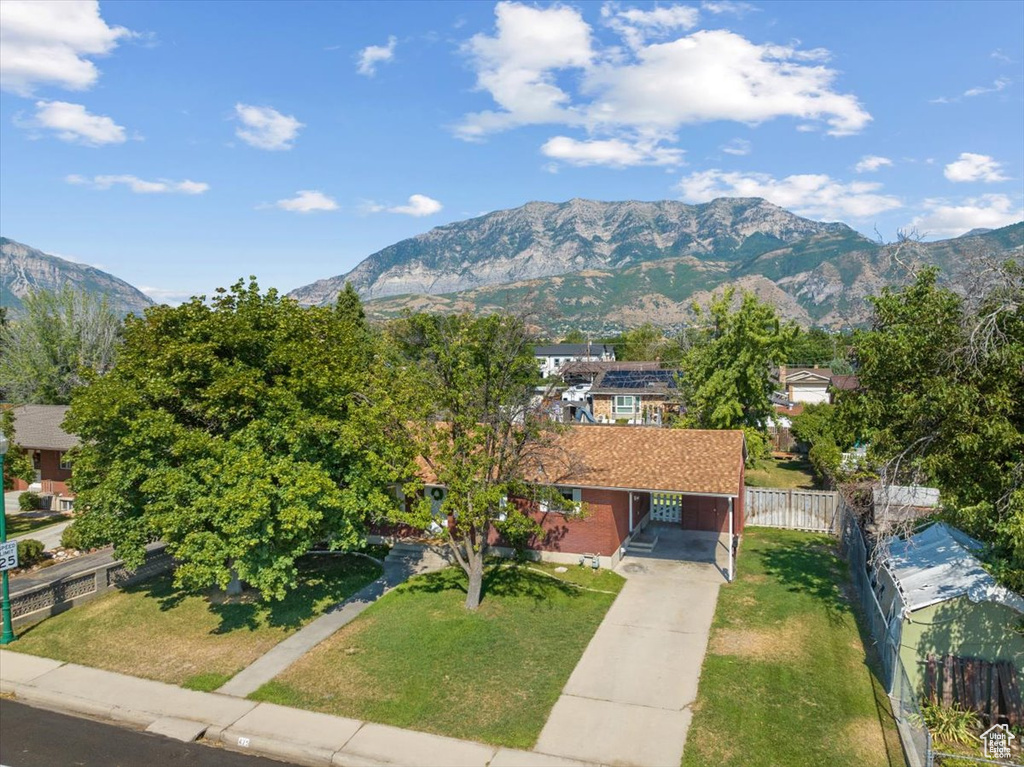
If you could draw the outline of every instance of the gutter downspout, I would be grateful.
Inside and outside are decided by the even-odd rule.
[[[732,582],[734,578],[733,545],[734,527],[734,497],[729,497],[729,537],[728,544],[729,556],[728,581]]]
[[[633,493],[631,490],[629,493],[629,532],[632,533],[634,529],[633,501]]]

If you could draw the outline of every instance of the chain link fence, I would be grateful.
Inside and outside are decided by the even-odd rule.
[[[924,724],[918,693],[910,683],[898,651],[901,627],[899,615],[887,620],[875,593],[871,579],[867,546],[861,529],[854,515],[841,500],[837,516],[841,552],[849,565],[852,583],[880,661],[881,679],[889,696],[906,757],[910,767],[934,767],[935,759],[930,732]]]

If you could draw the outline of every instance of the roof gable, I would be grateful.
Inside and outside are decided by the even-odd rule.
[[[77,437],[64,431],[61,425],[69,408],[62,405],[22,405],[13,408],[15,434],[14,442],[22,448],[35,449],[67,450],[77,446],[79,442]]]

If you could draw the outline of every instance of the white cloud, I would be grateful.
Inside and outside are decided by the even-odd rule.
[[[416,217],[422,217],[434,214],[442,210],[443,206],[439,201],[424,195],[418,194],[414,194],[409,197],[406,205],[387,208],[389,212],[408,215]]]
[[[396,36],[389,36],[387,46],[378,46],[372,45],[365,48],[360,51],[358,58],[357,72],[362,75],[372,77],[376,72],[377,64],[389,62],[393,59],[397,41]]]
[[[732,140],[720,147],[721,151],[728,154],[736,156],[745,156],[750,154],[752,150],[752,143],[748,140],[736,138]]]
[[[548,157],[578,166],[604,165],[619,168],[641,165],[668,166],[683,163],[683,150],[660,146],[654,142],[646,141],[631,142],[620,139],[578,141],[566,136],[557,136],[548,140],[541,148],[542,153]]]
[[[713,169],[691,174],[682,178],[678,186],[684,200],[699,203],[722,197],[762,197],[777,205],[805,216],[822,219],[867,218],[903,205],[897,197],[880,194],[881,184],[865,182],[844,183],[823,174],[809,174],[793,175],[780,179],[764,173],[727,172]]]
[[[929,103],[940,104],[945,104],[956,103],[960,101],[964,98],[974,97],[990,93],[995,93],[1003,91],[1013,83],[1013,80],[1007,77],[999,77],[989,86],[976,86],[968,89],[960,95],[951,97],[942,96],[929,100]]]
[[[270,107],[261,107],[237,103],[235,107],[236,117],[243,124],[236,129],[236,135],[248,144],[254,147],[267,150],[290,150],[299,130],[305,125],[293,116],[287,116]]]
[[[466,43],[463,50],[470,55],[477,74],[477,88],[488,92],[502,110],[468,114],[456,131],[461,138],[473,140],[488,133],[521,125],[549,123],[579,123],[583,116],[569,108],[570,96],[554,83],[557,70],[588,67],[593,57],[591,29],[577,10],[563,6],[541,9],[509,2],[499,2],[495,8],[497,33],[493,37],[478,33]]]
[[[99,4],[94,0],[65,0],[58,2],[23,0],[4,0],[0,14],[0,88],[24,96],[31,96],[38,85],[53,85],[72,90],[83,90],[92,86],[100,76],[96,66],[85,57],[109,54],[117,45],[120,38],[133,36],[131,31],[122,27],[111,27],[101,18]]]
[[[947,179],[953,182],[985,182],[989,183],[1005,181],[1009,178],[1001,173],[1001,164],[990,156],[967,152],[960,154],[959,159],[945,166],[944,175]]]
[[[167,193],[176,193],[192,195],[197,195],[208,191],[210,187],[207,183],[188,180],[176,181],[165,179],[159,179],[155,181],[148,181],[133,175],[124,174],[118,175],[98,175],[90,178],[75,174],[66,177],[66,182],[71,184],[89,186],[98,190],[108,190],[117,185],[124,185],[134,193],[144,194]]]
[[[608,26],[620,34],[629,46],[634,49],[642,47],[648,38],[664,38],[677,29],[688,30],[696,26],[699,14],[695,7],[678,5],[656,7],[648,11],[632,8],[621,10],[609,2],[602,7],[601,14]]]
[[[864,155],[861,159],[854,167],[854,171],[858,173],[874,172],[883,167],[888,167],[893,165],[893,161],[887,157],[872,155]]]
[[[702,3],[700,9],[716,15],[727,14],[734,15],[741,18],[751,12],[755,12],[760,10],[751,4],[744,2],[736,2],[732,0],[713,0]]]
[[[991,86],[978,86],[971,88],[964,92],[964,97],[972,97],[989,93],[1001,92],[1007,88],[1012,82],[1011,78],[1001,77],[994,81]]]
[[[550,124],[586,128],[591,139],[675,141],[678,130],[687,125],[726,120],[752,125],[780,117],[794,117],[804,125],[822,125],[833,136],[859,132],[871,119],[855,96],[835,91],[836,72],[823,64],[829,51],[769,44],[759,45],[727,30],[704,30],[662,42],[646,42],[649,36],[664,36],[695,21],[695,9],[675,6],[645,11],[622,11],[606,4],[602,12],[609,24],[629,31],[629,51],[619,47],[597,48],[591,28],[576,9],[564,6],[539,8],[503,1],[496,6],[496,32],[492,35],[476,34],[464,47],[476,72],[478,89],[490,94],[498,108],[466,115],[456,129],[457,136],[474,141],[488,134],[520,126]]]
[[[1024,207],[1014,203],[1009,196],[1002,194],[991,194],[973,198],[968,198],[956,203],[941,199],[929,199],[924,201],[925,212],[911,220],[910,228],[916,229],[922,236],[935,237],[954,237],[976,228],[995,229],[1024,220]]]
[[[167,304],[171,306],[177,306],[190,300],[194,294],[193,292],[174,289],[169,289],[150,286],[140,286],[139,290],[159,304]]]
[[[336,201],[319,191],[315,190],[299,190],[294,198],[278,200],[273,206],[283,210],[305,214],[307,213],[338,210],[339,206]]]
[[[60,140],[95,147],[107,144],[123,143],[126,139],[124,128],[116,124],[110,117],[90,114],[83,105],[59,101],[37,101],[36,112],[31,120],[17,122],[23,127],[31,129],[45,129],[52,130]]]

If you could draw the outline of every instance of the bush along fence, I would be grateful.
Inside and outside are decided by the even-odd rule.
[[[136,583],[170,570],[174,561],[162,542],[147,545],[145,562],[135,570],[128,570],[122,561],[114,558],[109,551],[89,555],[18,578],[11,583],[12,624],[15,628],[37,622],[114,589]]]

